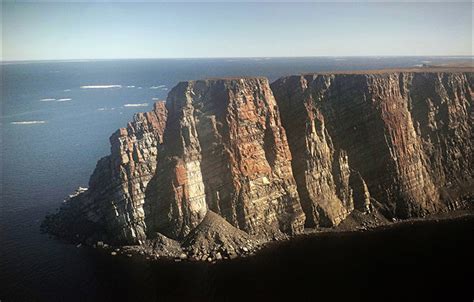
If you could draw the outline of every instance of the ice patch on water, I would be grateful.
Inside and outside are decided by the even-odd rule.
[[[19,121],[11,122],[11,124],[18,125],[24,125],[41,124],[45,124],[46,122],[47,121],[35,120],[33,121]]]
[[[79,88],[86,89],[103,89],[118,88],[122,88],[122,85],[84,85],[86,86],[82,86]]]
[[[57,99],[53,98],[43,98],[45,99],[40,99],[41,102],[63,102],[70,101],[73,99],[69,98],[61,98]]]
[[[166,89],[166,85],[159,85],[157,86],[151,86],[150,89],[164,89],[162,90]]]
[[[128,103],[130,104],[125,104],[124,107],[144,107],[148,106],[148,103]]]
[[[126,86],[126,88],[135,88],[135,86],[133,85],[130,85]]]

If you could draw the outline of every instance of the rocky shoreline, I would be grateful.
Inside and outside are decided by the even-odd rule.
[[[307,228],[300,234],[292,236],[282,236],[273,240],[265,240],[261,238],[249,237],[242,241],[241,245],[232,247],[221,245],[215,245],[208,249],[203,248],[199,250],[194,249],[186,244],[181,244],[177,241],[162,236],[156,239],[144,241],[141,245],[123,246],[115,246],[99,241],[90,245],[79,243],[75,246],[78,248],[91,248],[99,250],[112,256],[132,258],[133,257],[149,261],[199,262],[213,264],[231,260],[243,257],[251,257],[257,255],[260,250],[271,248],[277,244],[288,240],[309,239],[321,236],[347,234],[366,232],[377,232],[389,230],[394,228],[410,226],[420,224],[436,223],[442,221],[454,221],[462,219],[474,219],[474,205],[470,202],[459,209],[451,212],[438,213],[421,218],[414,218],[403,220],[390,221],[377,214],[366,214],[359,212],[353,213],[352,217],[347,219],[352,221],[334,228]]]

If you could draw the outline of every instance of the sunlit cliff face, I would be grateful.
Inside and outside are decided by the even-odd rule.
[[[110,137],[112,154],[100,160],[90,180],[90,188],[72,199],[60,212],[51,218],[56,222],[52,232],[64,235],[70,232],[93,241],[100,239],[129,244],[139,244],[162,235],[185,242],[206,217],[206,232],[215,227],[217,221],[227,226],[205,240],[229,240],[235,233],[241,238],[250,235],[265,241],[302,232],[304,227],[335,227],[354,213],[376,213],[387,219],[417,217],[457,208],[472,194],[474,169],[473,165],[472,124],[472,73],[450,72],[378,72],[374,73],[305,75],[282,78],[270,85],[265,78],[222,79],[182,82],[170,91],[166,102],[157,102],[153,111],[136,115],[133,121]]]

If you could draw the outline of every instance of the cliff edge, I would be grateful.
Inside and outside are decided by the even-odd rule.
[[[271,84],[264,78],[216,79],[182,82],[171,90],[166,101],[157,102],[151,112],[137,114],[132,122],[111,136],[111,154],[101,159],[90,179],[88,190],[82,189],[71,196],[57,213],[48,216],[43,223],[44,229],[53,234],[92,245],[103,242],[115,245],[127,245],[150,255],[175,256],[200,260],[230,258],[248,252],[271,240],[283,239],[303,232],[305,228],[333,228],[352,217],[382,222],[424,216],[463,208],[474,197],[473,118],[473,70],[451,71],[442,69],[312,74],[284,77]]]

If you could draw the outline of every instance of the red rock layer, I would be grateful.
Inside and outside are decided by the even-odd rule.
[[[278,109],[267,79],[231,79],[219,80],[193,81],[179,84],[170,93],[167,100],[169,118],[164,137],[165,147],[160,160],[161,169],[156,184],[158,195],[150,201],[152,225],[159,231],[173,237],[183,237],[201,221],[209,208],[223,217],[234,226],[253,234],[261,234],[269,236],[281,231],[289,233],[297,232],[302,230],[304,215],[301,209],[291,168],[291,158],[284,129],[281,125]]]

